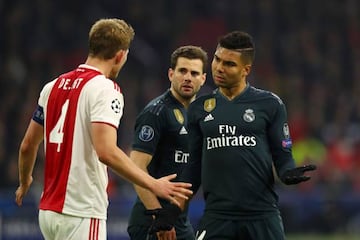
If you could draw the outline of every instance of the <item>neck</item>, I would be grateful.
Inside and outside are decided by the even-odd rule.
[[[246,82],[241,82],[239,85],[232,87],[227,88],[223,87],[219,87],[219,91],[227,98],[230,100],[234,99],[236,97],[242,93],[245,89],[247,85]]]
[[[195,98],[195,96],[194,96],[191,98],[185,98],[181,97],[176,91],[174,91],[171,87],[170,90],[173,96],[187,109],[190,104]]]
[[[107,77],[109,77],[111,70],[111,64],[107,61],[111,61],[109,60],[104,60],[97,58],[92,57],[88,57],[85,63],[86,64],[88,65],[96,68],[100,70],[99,71]]]

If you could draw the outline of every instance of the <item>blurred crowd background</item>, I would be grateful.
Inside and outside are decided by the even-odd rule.
[[[169,87],[167,72],[172,51],[180,45],[189,44],[202,46],[208,53],[211,62],[218,37],[231,30],[241,30],[249,32],[254,38],[256,46],[256,59],[249,81],[254,86],[272,91],[283,99],[287,107],[294,154],[297,164],[315,163],[319,169],[312,174],[312,181],[293,187],[277,185],[287,231],[338,232],[355,231],[360,228],[360,33],[360,2],[356,0],[272,0],[182,0],[177,1],[155,0],[52,1],[44,0],[0,0],[0,103],[0,179],[1,213],[13,200],[13,193],[18,185],[17,164],[17,150],[37,102],[40,90],[44,84],[63,72],[71,70],[86,60],[88,31],[94,21],[100,18],[116,17],[126,19],[136,30],[135,39],[131,47],[128,61],[118,79],[125,97],[125,109],[119,132],[119,145],[129,153],[136,115],[146,103]],[[133,200],[135,193],[130,185],[111,173],[110,197]],[[40,153],[34,173],[34,200],[38,197],[41,186],[44,155]],[[207,83],[200,92],[205,93],[214,89],[209,67]]]

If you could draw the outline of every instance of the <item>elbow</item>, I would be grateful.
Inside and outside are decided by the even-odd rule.
[[[104,152],[97,152],[98,157],[99,161],[106,165],[109,165],[109,160],[110,158],[108,153]]]
[[[97,153],[99,161],[108,166],[111,166],[112,159],[115,159],[116,157],[115,152],[113,150],[109,149],[97,149],[96,153]]]
[[[21,142],[21,144],[19,150],[19,154],[22,155],[27,155],[32,152],[36,151],[37,147],[35,146],[29,141],[25,139]]]

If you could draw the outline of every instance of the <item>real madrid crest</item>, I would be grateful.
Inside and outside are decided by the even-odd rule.
[[[253,122],[255,119],[255,115],[253,110],[251,109],[246,109],[244,114],[243,116],[243,120],[247,122]]]
[[[216,99],[214,98],[209,98],[211,99],[207,99],[204,103],[204,110],[207,112],[211,112],[216,106]]]
[[[184,118],[181,111],[178,109],[174,109],[173,111],[176,118],[179,123],[182,124],[184,123]]]

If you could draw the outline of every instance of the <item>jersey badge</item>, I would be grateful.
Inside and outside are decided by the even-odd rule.
[[[188,134],[188,133],[185,127],[183,125],[180,131],[179,130],[179,135],[184,135]]]
[[[152,127],[147,125],[143,125],[141,129],[138,136],[141,141],[148,142],[152,140],[154,136],[154,131]]]
[[[288,139],[290,138],[290,134],[289,127],[287,123],[284,123],[283,128],[283,133],[285,138]]]
[[[290,137],[290,133],[288,124],[286,123],[285,122],[283,126],[283,130],[284,138],[285,138],[282,142],[282,146],[285,148],[291,148],[292,146],[292,141]]]
[[[198,230],[196,233],[196,237],[195,235],[196,239],[197,240],[203,240],[206,234],[206,230],[204,230],[200,233]]]
[[[204,122],[210,121],[214,120],[214,117],[210,114],[212,113],[208,114],[204,119]]]
[[[244,114],[243,116],[243,120],[247,122],[253,122],[255,119],[255,115],[253,110],[251,109],[246,109]]]
[[[117,98],[113,100],[111,104],[111,107],[113,111],[117,114],[121,112],[121,104],[120,102]]]
[[[204,106],[204,110],[207,112],[211,112],[216,106],[216,100],[215,98],[211,98],[206,100],[205,99]]]
[[[181,124],[185,123],[184,122],[184,118],[181,111],[178,109],[174,109],[173,112],[175,116],[177,121]]]
[[[292,146],[292,140],[290,139],[286,139],[282,141],[282,147],[285,148],[291,148]]]

